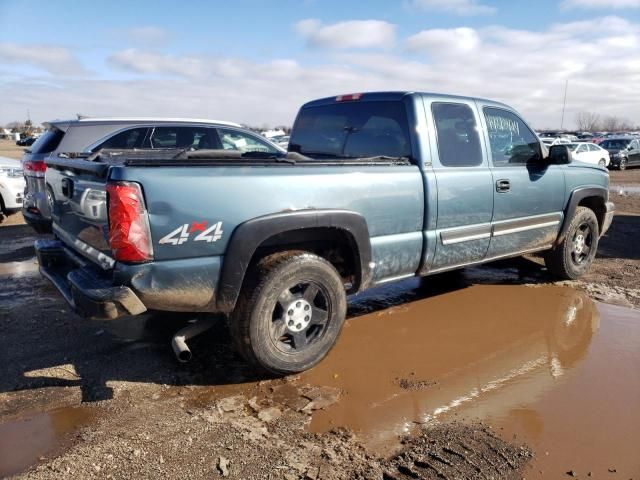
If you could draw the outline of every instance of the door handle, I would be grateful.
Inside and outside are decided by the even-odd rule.
[[[509,192],[510,190],[510,181],[507,179],[499,179],[501,180],[496,181],[496,190],[498,193],[502,193]]]

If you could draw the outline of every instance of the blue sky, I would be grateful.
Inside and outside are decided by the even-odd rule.
[[[252,124],[290,124],[300,103],[316,97],[352,91],[379,89],[420,90],[486,96],[512,104],[540,127],[556,127],[564,84],[569,80],[568,117],[582,110],[624,117],[640,125],[640,0],[605,0],[519,1],[463,0],[334,1],[330,0],[237,1],[32,1],[0,0],[0,124],[25,117],[27,107],[36,122],[80,113],[92,115],[155,115],[212,117]]]

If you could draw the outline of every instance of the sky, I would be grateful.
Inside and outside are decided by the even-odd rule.
[[[540,0],[536,1],[460,0],[323,0],[145,1],[0,0],[0,125],[30,117],[36,123],[58,118],[72,118],[79,114],[91,116],[158,116],[208,118],[234,121],[253,126],[291,125],[299,106],[312,99],[340,94],[382,90],[408,90],[477,96],[502,101],[518,109],[535,128],[574,128],[576,114],[582,110],[621,117],[640,126],[640,0]],[[566,85],[566,112],[561,120]]]

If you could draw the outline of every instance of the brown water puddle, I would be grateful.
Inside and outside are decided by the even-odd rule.
[[[95,416],[90,408],[77,406],[61,408],[47,412],[41,412],[16,420],[0,424],[0,479],[18,473],[35,464],[41,457],[60,450],[68,443],[70,434],[89,422]]]
[[[17,278],[35,275],[38,271],[38,264],[33,258],[25,261],[20,261],[0,263],[0,277],[8,277]]]
[[[478,419],[492,426],[506,438],[528,443],[537,454],[529,473],[538,475],[541,470],[549,478],[557,478],[572,470],[585,477],[590,470],[597,479],[614,469],[628,478],[640,470],[640,312],[606,305],[597,305],[584,294],[569,288],[548,286],[538,287],[485,285],[472,287],[412,302],[350,320],[335,348],[319,366],[301,376],[299,384],[323,385],[340,388],[344,392],[340,401],[325,410],[314,413],[310,427],[313,432],[323,432],[337,426],[350,427],[372,449],[385,454],[397,445],[397,436],[411,432],[417,424],[440,421]]]

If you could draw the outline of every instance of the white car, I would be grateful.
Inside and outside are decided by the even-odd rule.
[[[19,160],[4,157],[0,157],[0,206],[3,214],[7,215],[18,211],[22,208],[25,186],[25,181],[21,164]]]
[[[599,165],[604,168],[609,166],[610,162],[610,156],[608,151],[596,144],[585,142],[569,143],[567,146],[571,151],[572,159],[575,160],[587,163]]]

